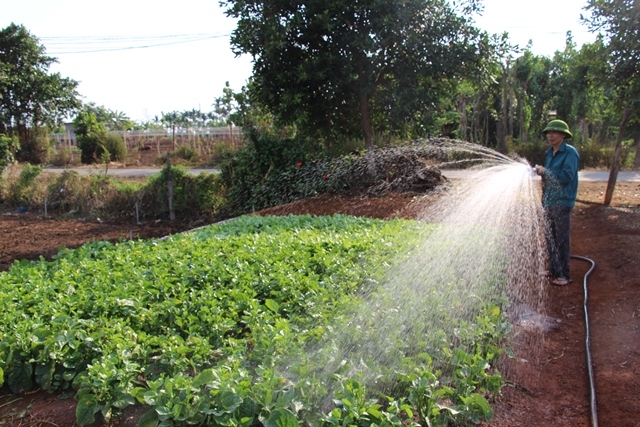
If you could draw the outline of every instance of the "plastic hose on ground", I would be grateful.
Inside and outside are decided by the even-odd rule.
[[[588,290],[587,281],[590,274],[595,267],[595,262],[588,258],[571,254],[571,258],[573,258],[588,262],[591,266],[584,276],[583,286],[584,290],[584,300],[583,304],[586,329],[586,352],[588,372],[590,384],[590,402],[592,427],[598,427],[598,422],[596,404],[595,384],[590,349],[590,332],[587,306],[588,294]]]

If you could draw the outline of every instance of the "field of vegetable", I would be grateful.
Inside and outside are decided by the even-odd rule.
[[[306,215],[281,217],[249,216],[161,240],[90,243],[76,250],[62,250],[53,261],[20,262],[0,276],[0,303],[5,309],[0,320],[0,361],[5,381],[14,393],[39,387],[52,392],[75,392],[79,425],[110,419],[127,407],[138,404],[148,409],[139,422],[141,426],[204,425],[246,426],[345,425],[410,425],[419,423],[476,422],[493,416],[486,397],[499,390],[502,380],[495,367],[506,326],[500,306],[502,292],[495,292],[495,301],[483,301],[464,328],[466,334],[449,336],[434,330],[430,337],[392,336],[383,344],[393,365],[377,360],[356,360],[378,376],[372,381],[346,357],[336,362],[332,339],[368,296],[381,292],[387,268],[402,262],[434,226],[407,220],[384,221],[347,216],[313,217]],[[365,340],[380,323],[348,331],[349,341]]]

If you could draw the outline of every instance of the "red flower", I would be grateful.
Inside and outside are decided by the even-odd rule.
[[[298,161],[297,163],[296,161],[296,166],[299,167],[300,167],[304,164],[300,161]]]
[[[323,179],[326,180],[330,179],[329,178],[329,176],[327,175],[323,175]]]

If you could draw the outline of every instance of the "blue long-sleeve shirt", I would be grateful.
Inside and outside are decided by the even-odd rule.
[[[553,146],[546,151],[545,172],[542,177],[544,186],[542,202],[544,207],[559,206],[574,207],[578,189],[578,171],[579,155],[576,149],[572,146],[563,141],[555,155],[553,153]]]

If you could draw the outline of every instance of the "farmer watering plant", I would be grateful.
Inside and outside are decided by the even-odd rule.
[[[576,199],[578,188],[578,171],[579,155],[576,148],[566,142],[572,135],[566,122],[559,120],[551,120],[543,131],[550,146],[546,152],[545,166],[535,165],[535,172],[542,177],[542,202],[544,213],[547,245],[550,265],[549,274],[552,278],[552,284],[560,286],[567,285],[570,281],[570,236],[571,214]]]

